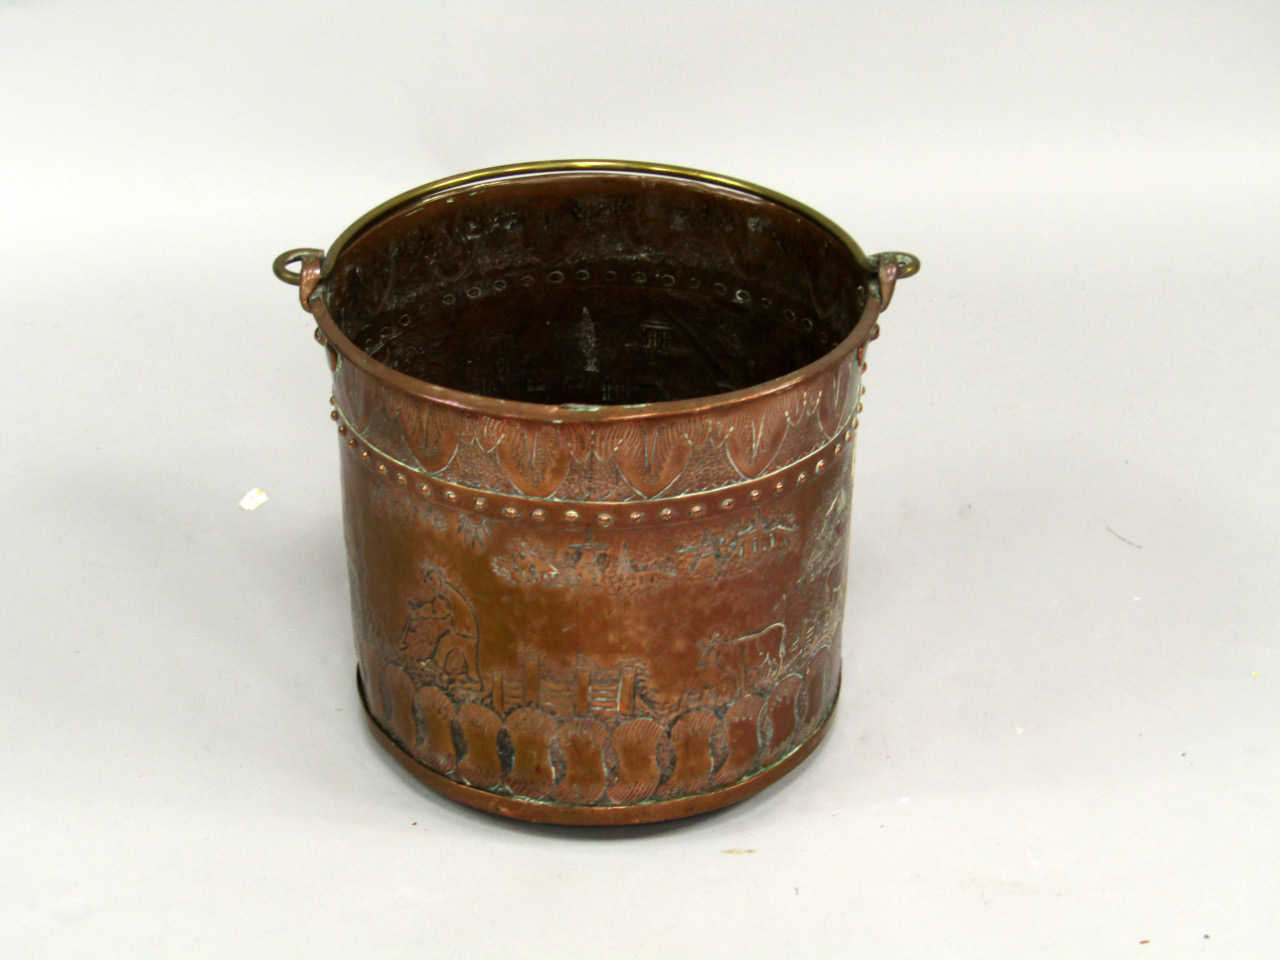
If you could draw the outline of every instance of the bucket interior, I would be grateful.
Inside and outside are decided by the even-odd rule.
[[[429,196],[366,227],[342,251],[323,287],[328,311],[348,339],[374,359],[406,375],[441,386],[493,398],[557,405],[635,404],[705,397],[779,378],[822,357],[850,334],[866,306],[870,276],[842,241],[817,222],[771,200],[740,191],[674,176],[619,172],[531,174],[472,184]]]

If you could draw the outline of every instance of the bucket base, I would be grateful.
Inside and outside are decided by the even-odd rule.
[[[422,764],[393,740],[370,713],[361,677],[357,670],[357,685],[368,726],[377,742],[410,773],[427,786],[453,800],[486,812],[516,819],[545,824],[606,826],[648,823],[678,819],[711,811],[750,797],[784,776],[813,752],[826,734],[839,698],[838,688],[830,710],[816,730],[783,758],[748,778],[728,786],[695,795],[665,800],[624,805],[576,806],[512,798],[459,783]]]

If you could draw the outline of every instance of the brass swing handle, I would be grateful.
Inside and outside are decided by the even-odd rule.
[[[880,313],[887,309],[891,301],[897,280],[912,276],[920,270],[920,259],[911,254],[902,252],[884,252],[873,255],[868,259],[878,270],[877,280],[881,302]]]
[[[309,300],[319,281],[321,265],[324,251],[316,248],[296,248],[284,252],[275,259],[272,266],[273,272],[277,278],[286,283],[299,286],[299,297],[304,310],[311,312]],[[289,266],[295,263],[299,264],[298,270],[289,270]]]

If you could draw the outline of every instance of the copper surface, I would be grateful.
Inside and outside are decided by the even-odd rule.
[[[322,258],[317,250],[290,251],[276,262],[277,276],[300,285],[334,373],[333,412],[341,442],[345,527],[362,700],[379,739],[422,781],[459,801],[511,817],[554,823],[636,823],[691,815],[741,799],[774,781],[810,753],[824,732],[838,693],[852,467],[865,349],[896,282],[919,269],[910,254],[865,255],[838,227],[787,197],[720,176],[654,165],[578,161],[482,170],[411,191],[358,220]]]

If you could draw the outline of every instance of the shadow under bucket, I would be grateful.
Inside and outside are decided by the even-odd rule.
[[[298,285],[334,374],[333,413],[341,443],[345,527],[361,695],[375,736],[415,777],[458,801],[506,816],[547,823],[620,824],[666,820],[711,810],[753,794],[797,765],[821,741],[837,698],[852,469],[865,351],[898,280],[917,271],[918,260],[900,252],[867,257],[848,235],[813,210],[766,189],[704,172],[649,164],[580,160],[501,167],[437,181],[393,199],[355,222],[328,250],[289,250],[274,263],[279,278]]]

